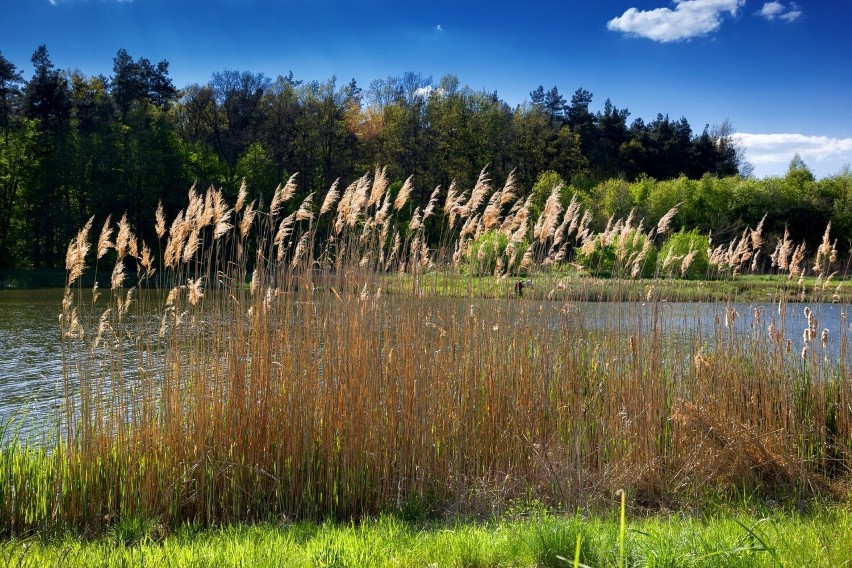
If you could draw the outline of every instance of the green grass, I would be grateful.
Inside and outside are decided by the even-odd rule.
[[[690,280],[665,278],[626,279],[593,277],[581,271],[564,269],[556,272],[539,272],[525,276],[512,277],[476,276],[448,271],[435,271],[415,277],[407,274],[384,275],[382,284],[388,293],[405,294],[420,290],[434,296],[463,298],[470,297],[495,298],[516,296],[516,282],[524,281],[523,298],[535,300],[577,301],[645,301],[649,298],[667,301],[694,302],[776,302],[780,301],[797,302],[804,299],[811,303],[830,302],[846,304],[852,302],[852,287],[844,283],[837,289],[842,280],[833,279],[827,284],[813,277],[805,277],[800,284],[781,274],[765,275],[741,275],[733,279],[707,280]]]
[[[381,566],[573,566],[579,537],[579,563],[588,566],[710,567],[809,566],[852,566],[852,520],[847,509],[831,505],[812,515],[789,511],[728,513],[723,511],[703,517],[658,514],[648,517],[629,518],[623,526],[617,516],[556,516],[541,512],[486,522],[467,521],[428,523],[403,521],[393,516],[382,516],[357,523],[290,523],[229,526],[215,530],[186,525],[164,535],[155,523],[115,525],[107,534],[94,540],[30,538],[0,542],[0,563],[10,566]],[[625,534],[622,552],[620,532]]]

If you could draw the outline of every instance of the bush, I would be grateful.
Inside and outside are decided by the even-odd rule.
[[[611,236],[601,234],[580,250],[577,256],[577,262],[594,275],[606,277],[614,276],[621,277],[649,277],[653,275],[656,264],[657,252],[655,247],[646,234],[633,229],[629,229]]]
[[[518,274],[521,261],[529,246],[525,240],[510,247],[508,237],[500,231],[493,230],[484,232],[472,243],[468,252],[468,258],[471,274],[476,275],[487,275],[494,274],[499,259],[503,260],[503,271],[512,274]]]
[[[687,232],[682,228],[680,232],[672,234],[662,245],[658,259],[658,271],[660,275],[679,276],[690,279],[707,278],[709,266],[708,250],[709,246],[709,238],[695,230]]]

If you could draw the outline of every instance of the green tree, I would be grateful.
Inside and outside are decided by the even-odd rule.
[[[30,253],[27,246],[27,236],[24,213],[26,205],[23,201],[25,193],[37,170],[36,152],[38,137],[38,133],[35,121],[26,119],[14,120],[14,127],[6,130],[0,143],[0,208],[0,267],[25,266],[29,264],[26,260]]]
[[[266,204],[270,202],[275,188],[280,179],[276,176],[274,166],[270,155],[261,143],[256,142],[251,144],[245,153],[239,158],[235,171],[236,180],[245,179],[248,187],[253,193],[262,195]]]
[[[592,166],[601,176],[608,177],[623,173],[623,167],[619,159],[621,146],[629,141],[629,136],[626,122],[630,112],[626,109],[618,109],[611,103],[610,99],[606,99],[603,112],[596,115],[596,141],[590,161]]]
[[[0,132],[4,136],[8,136],[12,121],[13,111],[21,94],[20,86],[23,82],[22,74],[19,72],[14,64],[6,58],[0,53]]]
[[[552,161],[556,153],[556,143],[558,132],[551,128],[548,116],[542,109],[535,106],[516,107],[512,121],[512,142],[510,155],[515,168],[519,183],[523,187],[530,187],[535,181],[539,174],[551,168]]]
[[[589,108],[593,98],[592,93],[582,88],[576,90],[566,111],[567,123],[573,132],[579,134],[581,142],[582,153],[587,157],[591,156],[597,143],[596,130],[596,118]]]
[[[569,189],[566,185],[564,179],[557,173],[551,170],[547,170],[539,174],[537,179],[531,190],[532,199],[529,208],[530,219],[534,222],[541,214],[544,208],[546,202],[555,187],[560,186],[560,201],[563,207],[570,201]]]
[[[611,178],[606,181],[601,183],[594,189],[593,194],[595,201],[599,206],[600,216],[605,219],[612,217],[616,219],[622,218],[626,218],[635,205],[633,199],[630,189],[630,184],[624,180],[615,178]]]
[[[68,81],[65,74],[53,68],[46,46],[40,45],[31,58],[35,73],[26,85],[22,101],[23,116],[36,121],[37,140],[31,162],[38,166],[31,170],[31,177],[22,187],[24,229],[27,234],[26,239],[30,247],[30,257],[35,266],[57,268],[63,263],[65,243],[78,225],[82,224],[72,214],[78,209],[72,201],[69,180],[73,167],[70,123],[71,113],[71,99]]]
[[[29,175],[26,165],[32,149],[26,141],[32,139],[32,131],[31,124],[22,123],[14,114],[21,95],[22,76],[14,64],[0,53],[0,266],[7,266],[11,264],[12,256],[9,251],[9,241],[12,230],[13,212],[17,203],[21,182]]]

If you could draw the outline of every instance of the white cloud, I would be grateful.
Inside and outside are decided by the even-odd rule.
[[[783,20],[787,22],[791,22],[799,18],[803,14],[799,7],[795,2],[791,2],[787,5],[777,1],[766,2],[757,14],[770,21],[777,19]]]
[[[444,31],[442,25],[440,24],[439,23],[436,27],[436,31],[438,32],[442,32]]]
[[[802,11],[798,9],[790,9],[789,11],[781,15],[780,18],[781,19],[788,22],[791,22],[797,19],[802,15]],[[791,4],[791,6],[795,6],[795,4]]]
[[[740,7],[745,4],[745,0],[674,0],[674,10],[666,7],[642,11],[631,7],[620,16],[611,20],[606,24],[609,30],[621,32],[633,36],[642,37],[661,42],[669,42],[685,40],[710,33],[718,29],[722,22],[722,17],[727,14],[735,17]]]
[[[762,8],[758,13],[762,16],[770,20],[774,19],[784,12],[785,8],[783,4],[776,1],[772,1],[764,4]]]
[[[813,136],[789,133],[768,134],[736,133],[731,136],[744,147],[746,159],[754,165],[757,171],[779,171],[778,165],[787,165],[797,152],[806,163],[823,163],[832,162],[837,164],[852,163],[852,138],[834,138],[826,136]]]

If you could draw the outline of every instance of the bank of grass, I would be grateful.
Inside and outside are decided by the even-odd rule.
[[[516,276],[478,276],[450,271],[434,271],[417,277],[416,288],[431,295],[442,297],[516,298],[520,294],[525,299],[540,300],[594,302],[631,302],[652,300],[673,302],[774,303],[781,301],[792,303],[852,303],[852,286],[846,285],[845,279],[834,279],[828,283],[813,276],[791,281],[788,275],[779,274],[765,275],[745,274],[732,279],[690,280],[667,278],[640,278],[634,279],[593,277],[581,270],[566,268],[559,271],[545,271]],[[415,277],[408,275],[384,275],[384,288],[389,293],[411,293],[415,288]]]
[[[443,258],[425,244],[421,212],[404,223],[395,217],[405,208],[405,186],[392,196],[379,175],[358,181],[340,195],[330,190],[318,209],[309,196],[287,213],[283,205],[295,190],[291,184],[278,189],[268,211],[258,214],[242,195],[232,210],[216,190],[189,195],[189,206],[168,226],[157,213],[158,244],[140,243],[125,220],[105,225],[91,253],[87,226],[68,247],[68,279],[61,317],[64,404],[48,445],[7,438],[0,450],[0,531],[4,535],[100,535],[139,523],[169,534],[186,524],[207,528],[286,519],[308,521],[365,519],[390,511],[421,510],[438,519],[500,516],[519,500],[535,500],[552,510],[606,510],[616,492],[625,489],[632,507],[645,510],[701,510],[710,495],[724,501],[744,492],[763,502],[849,502],[852,459],[852,382],[846,317],[832,330],[821,326],[819,308],[802,311],[782,297],[767,310],[719,303],[709,332],[697,331],[662,308],[653,284],[619,279],[614,285],[639,292],[644,302],[622,303],[593,326],[571,305],[563,275],[543,288],[550,265],[533,259],[556,239],[559,211],[536,225],[537,245],[527,249],[533,284],[521,299],[510,290],[488,295],[471,283],[505,286],[511,279],[464,279],[464,251],[479,222],[508,227],[512,244],[528,221],[508,222],[526,206],[502,214],[502,196],[477,186],[466,204],[448,199],[448,232],[454,259]],[[84,266],[105,264],[110,256],[110,289],[96,292],[80,284]],[[134,265],[140,286],[127,288],[127,265]],[[801,312],[800,325],[788,330],[786,312]],[[547,287],[548,304],[525,301]],[[441,292],[442,280],[454,290],[468,284],[459,297]],[[614,233],[635,234],[638,229],[622,222]],[[319,239],[321,225],[335,238]],[[164,251],[159,265],[151,249]],[[109,302],[92,301],[97,292]]]
[[[33,537],[0,542],[0,562],[9,567],[73,566],[316,566],[320,567],[439,566],[487,567],[506,566],[575,566],[608,567],[745,567],[780,566],[839,567],[852,565],[852,517],[847,509],[834,504],[809,514],[793,511],[721,511],[697,517],[678,514],[628,515],[623,531],[617,514],[559,516],[536,511],[526,517],[508,514],[494,521],[432,521],[402,520],[397,516],[384,515],[354,523],[284,523],[251,525],[239,524],[210,530],[187,524],[167,532],[153,522],[125,521],[111,528],[105,535],[94,539]]]

